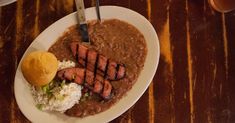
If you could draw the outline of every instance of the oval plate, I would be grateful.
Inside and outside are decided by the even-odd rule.
[[[139,76],[136,83],[135,83],[130,91],[114,105],[109,109],[101,113],[83,118],[70,117],[56,112],[50,113],[41,111],[36,108],[30,89],[29,85],[23,76],[20,68],[21,60],[16,72],[15,80],[14,85],[14,89],[16,101],[19,107],[22,112],[30,121],[35,122],[48,123],[79,122],[84,122],[88,123],[97,122],[95,123],[102,122],[100,123],[108,122],[119,116],[127,110],[140,98],[147,88],[151,82],[155,74],[158,65],[160,54],[159,41],[156,33],[153,27],[149,21],[141,15],[129,9],[124,8],[115,6],[103,6],[99,8],[103,19],[116,18],[127,22],[135,26],[144,36],[146,40],[147,44],[148,51],[144,67]],[[63,32],[69,27],[73,25],[77,24],[76,13],[72,13],[57,21],[50,26],[39,35],[32,43],[26,51],[22,58],[27,54],[33,51],[40,50],[48,50],[51,45],[57,40],[59,36],[62,36]],[[87,20],[91,20],[96,19],[96,12],[94,7],[85,10]]]

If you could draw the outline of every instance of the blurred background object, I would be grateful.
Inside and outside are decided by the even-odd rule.
[[[17,0],[0,0],[0,7],[6,5],[7,5],[16,1]]]
[[[209,0],[210,5],[216,10],[220,12],[224,12],[223,13],[225,12],[229,12],[235,9],[235,0]]]

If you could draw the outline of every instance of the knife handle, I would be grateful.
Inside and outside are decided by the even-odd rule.
[[[75,0],[75,3],[77,8],[77,12],[78,20],[80,24],[86,23],[85,12],[84,1],[82,0]]]

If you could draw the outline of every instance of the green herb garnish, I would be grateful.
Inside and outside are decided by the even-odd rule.
[[[55,82],[53,79],[49,84],[49,87],[53,87]]]
[[[74,75],[72,75],[72,79],[75,79],[76,76]]]
[[[64,100],[65,96],[61,95],[57,95],[56,98],[56,99],[61,101]]]
[[[63,80],[60,85],[62,88],[65,84],[66,82],[67,81]]]
[[[50,88],[49,89],[49,84],[42,86],[42,91],[45,93],[49,92]]]
[[[43,104],[37,104],[36,107],[40,110],[42,110]]]
[[[84,97],[88,97],[89,95],[88,91],[87,93],[84,94]]]
[[[49,96],[51,96],[53,89],[53,87],[50,87],[50,83],[48,84],[41,87],[43,88],[41,88],[43,92],[44,93],[48,95]]]

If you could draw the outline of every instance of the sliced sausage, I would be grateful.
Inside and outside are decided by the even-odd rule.
[[[57,75],[59,78],[64,80],[65,79],[70,81],[74,80],[74,82],[76,82],[78,84],[83,84],[85,72],[85,69],[79,68],[65,68],[67,69],[63,69],[58,72]]]
[[[125,68],[124,64],[119,64],[114,61],[111,60],[93,50],[89,49],[85,46],[80,44],[77,42],[72,42],[71,45],[71,49],[73,54],[76,58],[79,64],[80,64],[89,70],[102,76],[107,77],[108,80],[115,80],[122,79],[125,75]]]

